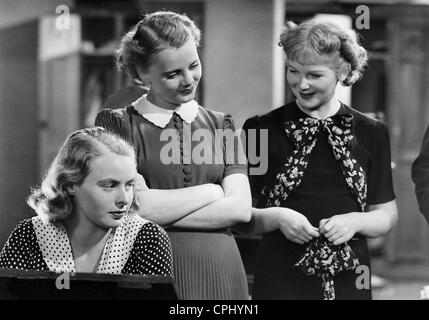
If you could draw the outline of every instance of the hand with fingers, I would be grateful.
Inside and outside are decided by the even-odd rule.
[[[286,237],[289,240],[296,243],[301,244],[307,243],[315,237],[318,237],[319,235],[318,229],[310,224],[310,223],[306,217],[300,213],[294,210],[287,208],[280,208],[281,210],[279,216],[279,229]]]
[[[319,225],[319,230],[320,234],[326,237],[329,241],[335,245],[338,245],[348,241],[357,233],[359,232],[359,213],[355,212],[345,214],[335,215],[327,219],[320,220]]]

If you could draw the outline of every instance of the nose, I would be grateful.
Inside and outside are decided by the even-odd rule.
[[[115,203],[116,205],[119,209],[123,209],[128,204],[129,200],[128,198],[129,198],[128,192],[123,188],[119,188]]]
[[[122,201],[118,201],[115,203],[118,209],[122,209],[121,210],[127,206],[127,202],[123,200]]]
[[[182,85],[186,87],[186,86],[190,86],[194,81],[193,73],[189,71],[185,71],[187,72],[184,72],[182,81]]]
[[[306,90],[310,88],[310,86],[308,80],[307,81],[306,77],[302,77],[299,82],[299,89],[302,90]]]

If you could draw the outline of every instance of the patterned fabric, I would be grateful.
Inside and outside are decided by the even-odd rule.
[[[323,131],[327,133],[328,141],[331,146],[335,158],[340,164],[346,182],[350,190],[356,198],[362,212],[365,210],[367,198],[367,181],[365,173],[351,153],[351,142],[353,138],[352,129],[353,116],[349,114],[341,114],[322,120],[308,117],[299,119],[298,122],[290,121],[285,122],[285,130],[288,137],[294,142],[295,149],[286,162],[281,171],[276,176],[277,182],[271,190],[262,190],[263,194],[267,197],[267,203],[268,207],[279,206],[284,206],[287,198],[301,183],[312,152],[317,142],[318,132]],[[295,266],[305,274],[311,276],[317,276],[322,278],[322,286],[325,299],[335,299],[333,276],[342,271],[354,268],[360,263],[347,243],[335,247],[324,236],[310,242],[305,251]]]
[[[307,247],[304,253],[295,265],[303,274],[310,276],[316,276],[322,278],[322,287],[324,298],[324,300],[335,300],[335,291],[333,277],[340,272],[347,270],[354,270],[359,265],[359,261],[355,254],[347,243],[345,243],[335,246],[330,243],[325,237],[320,237],[314,239]]]
[[[45,251],[43,254],[39,244],[39,240],[35,230],[34,222],[33,217],[20,222],[10,235],[6,243],[0,253],[0,268],[24,270],[56,271],[65,270],[75,270],[75,266],[74,261],[69,261],[68,258],[72,254],[66,253],[67,248],[71,248],[68,238],[63,238],[62,228],[44,229],[51,234],[45,240],[49,239],[52,242],[43,246]],[[109,257],[110,264],[103,261],[103,270],[97,269],[96,273],[112,273],[113,269],[108,268],[123,262],[124,257],[129,257],[120,273],[123,274],[133,274],[173,276],[171,246],[169,238],[166,232],[158,225],[152,222],[147,221],[140,229],[135,239],[134,244],[129,255],[122,250],[124,246],[113,239],[110,249],[105,247],[105,258]],[[134,230],[134,226],[135,220],[144,219],[137,216],[128,219],[123,222],[132,225],[123,227],[121,231],[116,235],[117,239],[120,234],[124,237],[132,236],[129,230]],[[43,256],[47,251],[51,252],[49,266],[47,256]],[[53,257],[52,252],[56,252],[58,257]],[[60,263],[65,261],[69,262],[65,266]],[[53,230],[57,231],[56,233],[57,237],[53,236]],[[67,245],[59,243],[66,240]],[[108,235],[111,237],[113,232]]]
[[[322,120],[311,118],[299,119],[297,123],[291,121],[285,122],[285,130],[288,136],[294,143],[296,148],[288,158],[281,172],[276,175],[277,182],[273,188],[268,193],[264,190],[263,192],[268,194],[268,206],[282,206],[286,199],[301,182],[311,154],[317,142],[317,134],[323,129],[328,135],[328,141],[332,148],[334,156],[340,162],[345,181],[356,198],[363,212],[366,206],[367,192],[367,185],[366,176],[364,171],[350,153],[350,145],[353,138],[352,131],[352,122],[353,116],[349,114],[343,115],[338,115]]]
[[[32,220],[38,243],[44,259],[50,271],[61,272],[76,272],[76,269],[71,246],[65,227],[61,224],[43,223],[39,217],[35,216]],[[97,273],[120,274],[128,259],[138,233],[142,227],[147,221],[134,214],[124,215],[122,225],[114,229],[109,235],[105,245],[97,271]]]

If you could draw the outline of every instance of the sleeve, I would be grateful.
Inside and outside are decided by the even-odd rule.
[[[42,254],[38,245],[36,235],[30,219],[20,222],[12,232],[0,253],[0,268],[4,268],[24,270],[47,270],[48,268],[45,262],[44,262]]]
[[[135,241],[129,260],[130,266],[129,273],[136,274],[160,275],[165,276],[172,276],[173,274],[172,250],[170,240],[164,229],[152,222],[147,222],[140,230]]]
[[[246,151],[246,157],[248,160],[248,173],[252,196],[253,201],[254,205],[258,200],[261,194],[263,186],[264,174],[252,174],[253,171],[258,173],[260,164],[260,160],[257,159],[257,155],[264,156],[260,154],[261,147],[260,146],[260,117],[253,117],[246,120],[243,126],[243,129],[246,139],[247,146]]]
[[[391,162],[390,140],[387,126],[382,122],[377,120],[375,124],[373,135],[373,142],[371,156],[371,160],[369,168],[368,181],[368,204],[379,204],[391,201],[395,199],[395,196],[393,188]]]
[[[423,141],[420,152],[418,156],[415,160],[412,165],[412,179],[415,185],[415,192],[420,210],[429,224],[429,126],[426,131],[424,136]]]
[[[239,173],[247,175],[247,161],[243,147],[241,134],[241,130],[236,130],[235,125],[233,119],[231,115],[225,115],[224,120],[223,126],[224,134],[224,140],[223,144],[225,169],[224,173],[224,177],[232,174]]]
[[[130,125],[129,126],[130,121],[129,120],[130,116],[127,112],[127,110],[122,108],[123,109],[104,109],[100,111],[97,115],[95,122],[95,126],[100,126],[119,136],[133,145],[132,132]]]

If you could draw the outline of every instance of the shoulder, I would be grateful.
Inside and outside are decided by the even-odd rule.
[[[268,127],[280,125],[289,118],[290,115],[292,115],[295,103],[292,102],[287,104],[270,111],[264,114],[251,117],[246,120],[243,126],[244,129],[263,128],[268,128]]]
[[[229,114],[222,112],[204,108],[205,107],[199,106],[198,112],[198,116],[204,120],[209,124],[213,125],[216,128],[232,128],[234,127],[234,123],[233,116]]]
[[[351,114],[353,115],[353,119],[354,125],[358,126],[362,126],[368,129],[372,130],[376,130],[380,128],[381,127],[387,128],[386,124],[380,120],[376,119],[365,114],[349,106],[344,105],[345,107],[346,112]]]
[[[149,239],[156,239],[163,238],[161,239],[168,238],[166,231],[162,227],[155,223],[145,219],[136,214],[132,214],[129,218],[126,223],[129,225],[138,226],[139,230],[137,236],[137,240],[141,241],[145,241]]]
[[[7,241],[8,245],[13,245],[11,246],[19,245],[23,249],[27,247],[28,247],[29,240],[30,241],[34,239],[35,239],[35,231],[33,225],[31,217],[30,219],[26,219],[19,222],[11,233]]]
[[[171,245],[169,237],[165,230],[157,224],[152,222],[146,222],[140,229],[138,233],[136,238],[134,248],[145,248],[144,250],[168,251],[171,250]]]
[[[353,127],[354,135],[358,137],[361,141],[365,141],[371,145],[372,144],[374,149],[379,147],[376,147],[384,144],[389,145],[389,131],[387,125],[382,121],[371,117],[353,108],[346,106],[346,111],[353,115]]]
[[[363,133],[369,136],[373,140],[378,140],[388,138],[389,133],[388,132],[388,128],[387,124],[380,120],[369,116],[351,107],[346,106],[346,110],[353,115],[353,124],[359,133]]]
[[[32,222],[32,218],[28,218],[30,219],[25,219],[20,221],[15,228],[12,233],[12,234],[16,234],[20,235],[24,233],[33,233],[34,231],[33,223]]]
[[[168,237],[166,232],[162,227],[155,223],[150,221],[147,221],[140,229],[139,233],[140,235],[145,237],[146,238],[157,238],[162,237],[163,239],[166,235]]]

